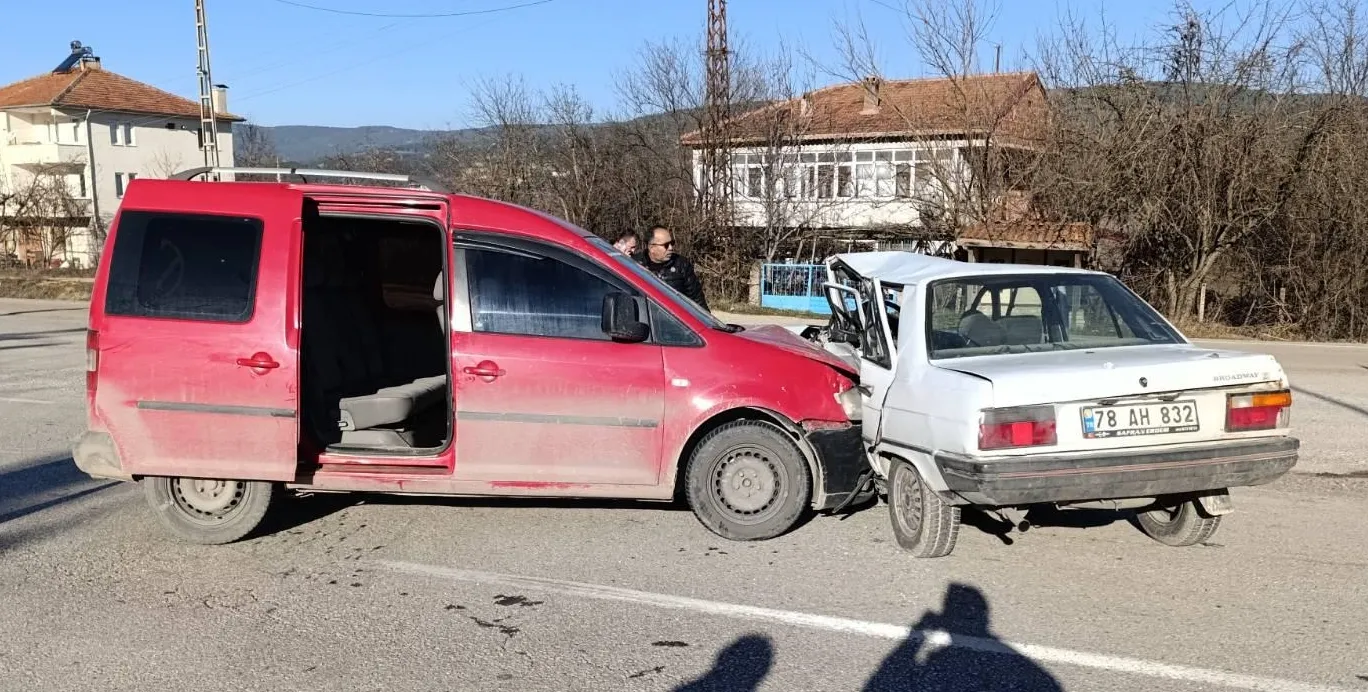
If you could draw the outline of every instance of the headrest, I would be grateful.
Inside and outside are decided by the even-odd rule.
[[[436,278],[432,292],[432,295],[434,299],[440,302],[445,301],[445,279],[444,272],[439,272]]]

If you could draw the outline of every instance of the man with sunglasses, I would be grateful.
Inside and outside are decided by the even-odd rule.
[[[674,243],[671,231],[660,225],[652,226],[647,236],[646,252],[639,259],[644,266],[664,282],[696,303],[705,310],[709,309],[701,284],[690,261],[686,258],[674,252]]]

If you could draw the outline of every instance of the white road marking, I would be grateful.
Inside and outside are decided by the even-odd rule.
[[[933,647],[949,646],[987,653],[1021,656],[1040,663],[1053,663],[1149,677],[1221,686],[1260,692],[1356,692],[1350,689],[1272,678],[1045,646],[1007,642],[994,639],[954,634],[939,630],[914,630],[906,626],[705,600],[573,581],[450,568],[398,561],[379,561],[372,564],[393,571],[469,583],[527,589],[582,598],[623,602],[746,620],[770,622],[800,627],[900,641],[912,637],[920,638]]]
[[[50,405],[56,403],[48,400],[29,399],[27,398],[0,397],[0,402],[9,403],[44,405]]]

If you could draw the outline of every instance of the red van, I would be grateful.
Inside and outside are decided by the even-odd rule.
[[[357,491],[430,495],[685,499],[705,527],[730,540],[757,540],[781,535],[809,510],[831,510],[872,493],[860,441],[858,375],[848,365],[780,327],[745,328],[722,323],[601,239],[567,222],[511,204],[450,193],[401,176],[333,171],[200,168],[162,180],[137,179],[129,185],[100,260],[88,321],[87,431],[73,448],[75,464],[92,477],[139,481],[158,519],[177,536],[199,543],[228,543],[250,534],[284,490]],[[211,176],[269,175],[294,182],[196,181]],[[338,176],[364,185],[311,182]]]

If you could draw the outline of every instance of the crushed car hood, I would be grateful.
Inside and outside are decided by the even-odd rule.
[[[1235,351],[1206,349],[1190,345],[1164,345],[981,356],[932,361],[938,367],[983,378],[992,383],[994,407],[1003,407],[1057,402],[1088,401],[1113,397],[1225,387],[1285,381],[1284,372],[1274,356]]]
[[[761,325],[747,327],[735,336],[771,346],[824,363],[847,375],[858,376],[858,368],[800,336],[790,329],[777,325]]]

